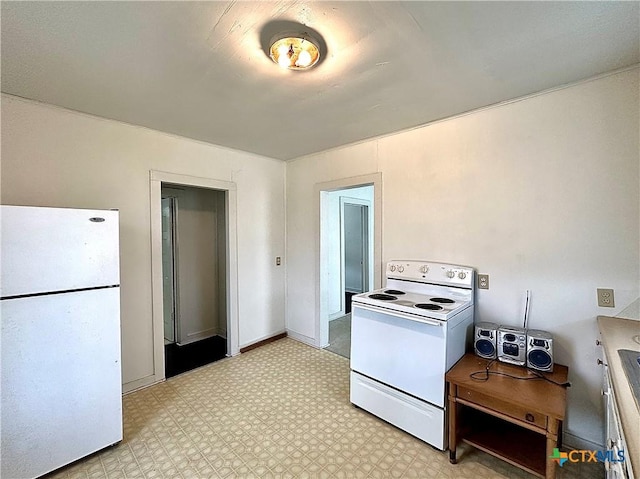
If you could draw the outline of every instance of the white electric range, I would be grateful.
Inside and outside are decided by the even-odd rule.
[[[442,450],[446,443],[446,417],[445,374],[463,355],[472,338],[474,314],[474,294],[475,274],[472,268],[458,265],[414,260],[396,260],[388,263],[386,269],[386,288],[352,296],[351,364],[350,400],[354,404]]]

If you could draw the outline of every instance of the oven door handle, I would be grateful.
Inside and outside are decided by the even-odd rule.
[[[396,311],[392,311],[387,309],[382,309],[368,306],[363,304],[353,303],[352,307],[360,308],[368,311],[377,313],[381,314],[385,314],[396,317],[410,320],[434,326],[442,327],[443,323],[439,321],[411,315]]]

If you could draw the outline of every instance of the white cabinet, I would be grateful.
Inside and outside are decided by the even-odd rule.
[[[633,479],[633,475],[630,468],[629,458],[625,456],[629,453],[628,452],[620,423],[620,416],[616,402],[616,398],[611,379],[607,358],[603,351],[604,360],[603,363],[603,393],[605,412],[605,449],[610,452],[611,458],[616,459],[620,458],[624,456],[625,460],[620,462],[608,461],[604,462],[607,479]]]
[[[605,410],[606,428],[606,441],[603,447],[607,456],[605,463],[607,478],[640,479],[640,415],[620,354],[621,350],[640,351],[634,338],[638,334],[640,322],[629,319],[599,316],[597,320],[600,337],[598,344],[602,346],[599,352],[602,356],[603,372],[603,394]],[[612,456],[619,453],[624,455],[624,461]]]

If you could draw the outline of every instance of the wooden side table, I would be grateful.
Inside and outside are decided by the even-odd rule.
[[[565,416],[566,400],[566,388],[542,379],[523,380],[512,378],[534,378],[535,374],[525,368],[496,361],[492,362],[467,353],[446,375],[449,388],[449,438],[450,462],[456,464],[456,445],[460,440],[539,477],[549,479],[555,478],[556,462],[550,457],[559,443],[562,422]],[[555,364],[553,373],[540,373],[555,383],[566,383],[568,374],[568,367]],[[469,376],[475,372],[477,377],[487,377],[485,373],[488,364],[490,373],[486,381],[476,380]]]

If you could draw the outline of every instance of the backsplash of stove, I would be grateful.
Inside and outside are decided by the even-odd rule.
[[[614,317],[616,317],[627,319],[640,320],[640,297],[632,303]]]

